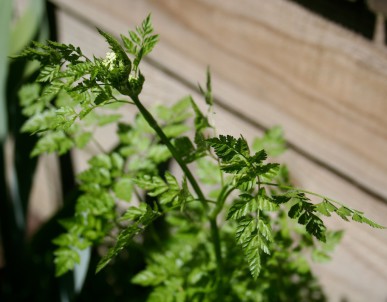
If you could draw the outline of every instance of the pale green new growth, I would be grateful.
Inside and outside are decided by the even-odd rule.
[[[328,231],[322,218],[336,214],[343,219],[364,223],[376,228],[385,228],[365,217],[363,213],[324,196],[291,186],[286,166],[267,161],[267,154],[274,156],[286,150],[281,128],[277,127],[267,131],[263,137],[255,139],[251,147],[242,135],[238,138],[228,135],[215,136],[208,114],[203,113],[190,95],[171,107],[161,106],[151,109],[145,108],[139,98],[145,78],[140,71],[140,62],[156,45],[159,36],[154,34],[150,15],[128,36],[121,35],[122,45],[113,35],[99,30],[111,49],[105,58],[87,58],[78,47],[49,41],[45,45],[37,43],[23,51],[19,57],[38,61],[42,64],[36,83],[24,87],[20,92],[24,114],[29,117],[21,130],[38,135],[39,139],[31,155],[35,156],[49,152],[65,153],[72,149],[94,144],[101,151],[89,160],[87,169],[77,175],[79,192],[73,217],[60,221],[66,232],[55,239],[55,260],[58,277],[73,269],[80,260],[79,251],[90,246],[104,246],[109,249],[97,265],[97,271],[114,264],[114,257],[133,246],[140,246],[147,263],[147,267],[132,278],[132,283],[154,287],[146,301],[324,301],[324,295],[315,280],[303,253],[309,250],[316,261],[326,261],[343,233]],[[105,150],[94,136],[95,128],[115,123],[118,145],[112,150]],[[121,115],[111,111],[128,104],[138,108],[138,113],[132,122],[123,120]],[[199,87],[210,112],[214,103],[209,69],[205,88]],[[182,177],[174,176],[168,169],[169,161],[175,161],[182,171]],[[308,196],[321,197],[321,202],[313,203]],[[114,237],[114,242],[105,239]]]

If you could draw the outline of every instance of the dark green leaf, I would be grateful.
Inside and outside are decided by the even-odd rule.
[[[195,161],[198,155],[195,148],[193,144],[189,138],[185,136],[181,137],[177,137],[173,142],[176,149],[180,156],[183,160],[184,162],[189,163]]]
[[[285,195],[276,195],[272,196],[272,202],[275,202],[273,203],[280,205],[278,204],[283,204],[288,202],[290,199],[290,197]]]
[[[288,215],[289,217],[294,219],[299,217],[301,215],[302,209],[302,205],[299,201],[298,203],[294,204],[290,209],[288,213]]]
[[[225,136],[220,134],[219,138],[211,138],[206,141],[214,148],[215,152],[219,158],[223,161],[228,162],[232,161],[235,157],[239,156],[243,158],[250,156],[249,149],[246,140],[242,137],[236,139],[229,135]]]
[[[301,214],[301,215],[298,219],[298,223],[304,225],[306,225],[309,221],[310,220],[309,213],[306,211]]]
[[[326,241],[326,237],[325,232],[326,232],[326,228],[323,223],[321,219],[315,215],[311,214],[310,220],[309,221],[306,226],[306,228],[307,232],[314,236],[321,241],[325,242]]]

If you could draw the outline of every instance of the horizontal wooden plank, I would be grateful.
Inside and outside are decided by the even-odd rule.
[[[116,34],[141,21],[148,13],[152,12],[156,29],[161,35],[161,42],[150,58],[186,82],[195,83],[201,77],[207,64],[212,66],[217,100],[224,106],[265,127],[280,124],[284,126],[289,141],[308,156],[327,165],[367,190],[372,191],[387,199],[387,162],[384,157],[387,152],[387,119],[383,116],[387,110],[387,51],[376,47],[365,39],[328,22],[285,0],[261,1],[246,0],[241,4],[231,0],[217,1],[202,0],[190,1],[162,0],[158,1],[88,0],[53,0],[57,5],[88,21]]]
[[[330,294],[330,301],[339,301],[344,296],[350,301],[367,301],[383,302],[387,296],[387,289],[385,285],[387,281],[387,231],[374,230],[357,223],[345,223],[338,219],[331,219],[326,221],[332,228],[343,228],[347,230],[343,243],[335,253],[333,261],[326,265],[315,265],[316,271],[320,277]],[[302,156],[297,152],[290,150],[281,160],[287,162],[296,184],[310,190],[321,192],[346,203],[350,206],[363,210],[372,218],[382,223],[386,223],[387,209],[385,205],[334,174]],[[148,63],[144,63],[142,69],[147,79],[142,98],[145,103],[150,104],[159,102],[170,103],[189,93],[193,95],[196,100],[201,100],[196,92],[172,77],[166,72]],[[61,41],[81,46],[89,54],[103,55],[107,50],[107,46],[94,30],[60,10],[58,20],[59,36]],[[241,131],[245,137],[250,140],[254,137],[261,134],[261,130],[253,125],[240,119],[225,109],[217,106],[216,110],[215,121],[220,133],[239,135]],[[104,128],[99,134],[98,138],[107,148],[114,144],[113,135],[109,135],[109,131],[114,131],[114,129]],[[128,118],[133,114],[133,107],[125,107]],[[197,78],[203,80],[204,69]],[[88,152],[93,153],[92,148]]]

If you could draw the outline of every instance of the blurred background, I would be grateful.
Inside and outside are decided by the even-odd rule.
[[[332,197],[367,213],[368,217],[382,224],[387,225],[387,22],[387,0],[239,0],[49,0],[0,0],[0,289],[0,301],[142,301],[141,290],[130,285],[128,272],[143,264],[140,254],[137,263],[130,263],[124,257],[98,275],[93,275],[98,253],[94,250],[85,256],[85,265],[77,267],[74,273],[55,279],[51,240],[62,231],[56,219],[71,215],[77,193],[73,175],[84,168],[85,160],[95,150],[88,148],[85,152],[61,156],[47,155],[38,159],[28,157],[36,139],[19,131],[25,119],[21,114],[17,92],[22,84],[33,81],[38,68],[37,64],[13,61],[8,57],[18,53],[32,41],[51,39],[80,46],[86,54],[105,55],[108,47],[95,31],[96,26],[117,36],[140,23],[151,12],[155,29],[160,36],[160,43],[144,63],[143,72],[147,80],[143,95],[146,103],[175,101],[188,94],[198,96],[197,83],[205,81],[205,68],[211,65],[216,111],[216,122],[220,133],[241,134],[250,139],[275,125],[282,125],[290,149],[280,160],[288,164],[295,185]],[[313,265],[332,301],[387,301],[387,231],[371,229],[363,225],[330,219],[329,226],[346,230],[345,236],[330,263]],[[115,145],[108,132],[115,130],[107,128],[100,131],[99,140],[105,145]]]

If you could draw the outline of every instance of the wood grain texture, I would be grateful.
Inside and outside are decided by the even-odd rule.
[[[58,5],[87,20],[116,34],[141,21],[143,17],[152,12],[156,28],[161,35],[161,42],[152,56],[153,60],[179,77],[195,84],[207,64],[211,65],[217,89],[215,93],[218,101],[223,105],[264,127],[280,124],[285,128],[289,141],[310,157],[325,164],[359,185],[387,199],[387,120],[384,116],[387,111],[387,51],[376,47],[365,39],[311,14],[295,4],[282,0],[264,1],[246,0],[237,2],[230,0],[182,0],[134,1],[114,0],[110,1],[96,0],[52,0]]]
[[[346,235],[342,244],[335,254],[332,262],[326,265],[315,265],[316,270],[324,285],[330,293],[330,301],[338,301],[345,296],[349,301],[385,301],[387,297],[387,289],[385,285],[387,281],[387,235],[385,231],[371,229],[364,225],[355,223],[347,224],[338,219],[329,219],[327,224],[334,228],[346,228]],[[360,190],[330,171],[309,160],[291,149],[281,160],[287,162],[297,184],[307,189],[321,192],[339,200],[343,200],[350,206],[363,210],[372,218],[382,223],[386,222],[387,208],[384,204]],[[187,94],[192,94],[196,101],[200,99],[196,92],[190,88],[190,83],[183,84],[168,73],[153,64],[145,63],[142,68],[147,80],[142,97],[144,102],[148,104],[157,102],[170,103]],[[62,42],[77,44],[89,54],[103,55],[107,50],[107,45],[97,34],[95,30],[79,21],[76,17],[69,15],[65,12],[59,11],[59,36]],[[249,140],[263,132],[251,123],[245,121],[222,107],[216,109],[215,121],[220,133],[225,133],[237,135],[241,132]],[[115,130],[107,128],[99,132],[99,139],[108,145],[114,144],[108,132]],[[127,107],[125,115],[129,118],[133,113],[133,107]],[[204,68],[197,77],[202,83],[204,76]],[[224,88],[223,91],[232,90],[233,86]]]

